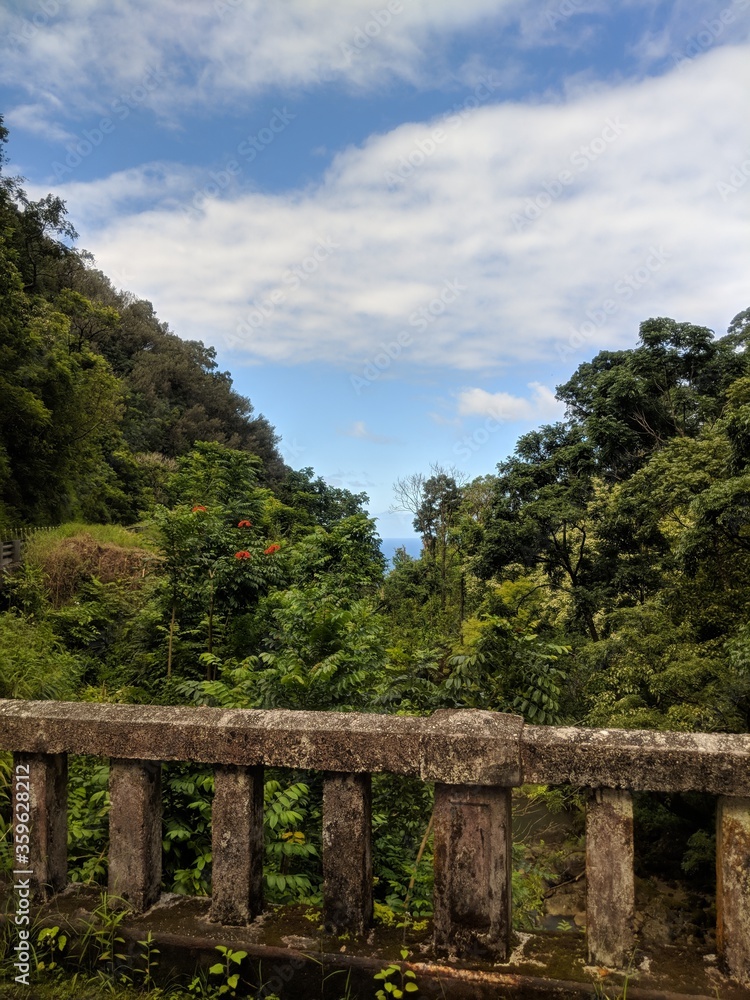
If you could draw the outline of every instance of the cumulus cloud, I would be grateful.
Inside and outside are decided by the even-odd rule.
[[[564,405],[557,401],[553,390],[537,382],[532,382],[527,385],[532,391],[531,398],[515,396],[506,392],[498,392],[492,393],[480,388],[468,388],[461,390],[458,396],[458,413],[463,416],[478,416],[491,417],[500,422],[549,422],[562,418],[564,414]]]
[[[200,177],[180,166],[149,165],[90,183],[72,179],[60,186],[83,240],[106,273],[127,275],[132,290],[151,299],[181,334],[235,350],[239,360],[299,363],[318,359],[357,371],[391,342],[399,346],[386,378],[405,365],[500,370],[512,363],[547,358],[576,364],[595,348],[631,343],[640,321],[657,314],[721,327],[747,303],[749,183],[738,167],[750,154],[737,123],[743,119],[750,66],[747,46],[715,49],[662,77],[579,91],[562,103],[493,103],[492,91],[480,88],[440,119],[404,125],[340,152],[319,185],[282,193],[210,189]]]

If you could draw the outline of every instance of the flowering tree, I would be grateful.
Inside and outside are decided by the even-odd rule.
[[[284,562],[280,543],[270,543],[265,534],[266,491],[256,486],[254,457],[212,444],[201,444],[183,461],[168,488],[177,501],[172,508],[157,504],[152,516],[162,544],[170,606],[170,622],[168,634],[167,675],[171,677],[176,633],[179,621],[198,641],[198,647],[213,655],[217,638],[225,636],[232,616],[255,605],[259,596],[284,581]],[[211,658],[207,662],[207,678],[211,678]]]

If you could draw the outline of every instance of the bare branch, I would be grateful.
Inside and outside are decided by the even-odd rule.
[[[389,508],[390,512],[408,511],[417,516],[423,501],[424,489],[426,478],[422,473],[414,473],[408,476],[397,479],[393,486],[395,501]]]

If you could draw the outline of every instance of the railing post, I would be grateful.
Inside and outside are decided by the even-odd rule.
[[[435,788],[434,837],[434,942],[437,951],[454,952],[460,956],[485,956],[502,961],[508,958],[511,935],[511,789],[500,786],[464,786],[437,783]]]
[[[725,961],[732,977],[744,985],[750,985],[750,798],[720,796],[717,805],[717,950]]]
[[[156,902],[160,894],[162,858],[162,837],[161,764],[157,762],[113,758],[110,762],[109,873],[108,894],[124,899],[135,913],[143,912]]]
[[[325,775],[323,798],[323,827],[324,923],[327,932],[335,934],[347,933],[363,936],[370,924],[372,916],[371,775],[367,774],[330,772]]]
[[[211,920],[226,925],[245,925],[261,913],[263,907],[264,797],[264,768],[226,765],[217,767],[214,773],[214,795],[212,813],[212,897]]]
[[[634,892],[634,856],[632,795],[629,791],[600,788],[591,791],[586,809],[586,874],[587,888],[586,919],[589,963],[611,968],[623,968],[631,955],[634,945],[633,926],[635,909]]]
[[[12,551],[11,549],[11,561],[13,565],[20,563],[21,559],[22,546],[22,542],[20,538],[15,538],[11,540]]]
[[[65,754],[16,753],[14,757],[14,773],[12,777],[14,848],[14,866],[17,871],[26,870],[30,872],[31,900],[40,903],[65,888],[67,881],[67,758]],[[31,831],[26,834],[24,827]]]

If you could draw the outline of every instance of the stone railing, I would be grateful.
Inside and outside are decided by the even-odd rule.
[[[0,572],[10,569],[19,564],[21,560],[22,542],[21,538],[14,538],[0,542]]]
[[[65,887],[67,753],[110,757],[109,891],[126,899],[134,911],[143,912],[159,899],[161,878],[161,761],[190,761],[214,764],[212,919],[226,925],[248,924],[262,910],[263,766],[276,766],[324,771],[323,831],[324,917],[330,931],[363,934],[372,915],[371,774],[386,771],[435,782],[434,845],[434,943],[437,951],[506,960],[511,943],[511,788],[527,782],[584,787],[589,790],[586,829],[587,935],[590,962],[622,968],[633,949],[634,904],[632,791],[701,791],[717,795],[717,946],[734,978],[750,984],[750,736],[690,734],[527,726],[520,717],[481,711],[439,711],[429,717],[44,702],[0,701],[0,749],[12,751],[29,776],[31,837],[29,862],[36,899],[43,900]]]

